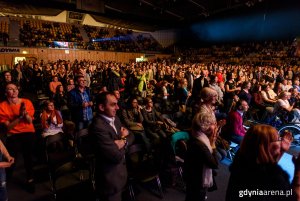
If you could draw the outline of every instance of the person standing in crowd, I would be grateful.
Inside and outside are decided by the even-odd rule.
[[[237,101],[238,97],[237,95],[241,89],[241,87],[237,87],[234,79],[235,77],[234,73],[230,72],[227,75],[227,81],[225,82],[225,86],[224,103],[224,109],[226,113],[230,112],[231,109],[236,99]]]
[[[214,180],[213,170],[218,168],[218,164],[217,151],[215,144],[217,137],[217,123],[214,114],[206,112],[202,113],[201,112],[196,114],[193,120],[192,125],[192,137],[189,142],[185,159],[184,167],[184,171],[186,182],[186,197],[185,201],[202,201],[206,200],[206,194],[208,190],[212,190],[216,188]]]
[[[230,167],[231,174],[229,180],[226,196],[226,201],[237,201],[241,200],[252,201],[277,201],[281,200],[290,201],[295,201],[300,199],[299,194],[300,189],[299,185],[300,181],[300,156],[296,159],[293,160],[295,164],[295,172],[292,184],[290,184],[288,174],[277,164],[284,152],[287,152],[293,139],[291,132],[285,132],[281,138],[276,129],[269,125],[259,124],[250,128],[247,132],[242,142],[240,149],[235,157],[233,162]],[[241,191],[257,191],[261,192],[272,191],[281,191],[285,193],[294,189],[290,196],[284,195],[284,196],[276,194],[246,196],[241,196]]]
[[[3,75],[3,78],[1,79],[0,90],[0,101],[6,100],[5,99],[5,89],[7,84],[13,82],[13,81],[12,77],[11,72],[7,71],[4,71],[2,75]]]
[[[92,136],[96,157],[96,173],[95,177],[96,181],[96,190],[101,201],[122,201],[122,193],[127,181],[127,172],[125,158],[125,149],[134,141],[133,137],[125,127],[122,127],[120,120],[116,115],[118,108],[119,110],[117,100],[113,93],[108,92],[104,92],[99,94],[96,99],[97,113],[90,127],[90,133]]]
[[[209,83],[207,79],[207,77],[206,70],[202,70],[201,75],[200,77],[194,80],[194,82],[192,90],[192,101],[193,99],[194,103],[198,103],[199,102],[201,98],[200,99],[200,94],[201,90],[205,87],[209,87]]]
[[[32,122],[35,111],[33,105],[29,99],[19,98],[19,92],[18,87],[14,84],[11,83],[6,86],[6,101],[0,102],[0,123],[5,123],[7,130],[7,137],[6,142],[7,148],[12,156],[16,157],[19,151],[23,154],[24,162],[27,178],[27,187],[29,192],[35,192],[34,184],[32,156],[32,148],[33,150],[35,128]],[[9,178],[12,174],[12,168],[8,173]]]
[[[51,93],[51,97],[53,97],[55,95],[57,86],[62,85],[62,83],[58,80],[58,76],[56,75],[54,76],[53,77],[53,81],[49,83],[49,88]]]
[[[242,83],[241,92],[238,94],[239,98],[240,99],[245,100],[248,104],[249,106],[252,101],[252,96],[250,92],[251,86],[251,82],[247,81],[246,81]]]
[[[64,120],[69,120],[70,118],[70,114],[69,116],[70,111],[69,111],[67,99],[68,99],[67,95],[64,90],[64,87],[62,85],[58,85],[56,88],[56,92],[53,98],[54,103],[56,108],[57,109],[61,112]]]
[[[77,85],[74,89],[70,91],[68,97],[69,101],[69,108],[71,112],[71,116],[72,120],[76,125],[76,129],[79,130],[84,129],[82,128],[87,128],[90,123],[91,123],[93,116],[92,108],[93,104],[91,97],[89,88],[87,88],[85,84],[85,80],[83,76],[78,76],[77,79]]]

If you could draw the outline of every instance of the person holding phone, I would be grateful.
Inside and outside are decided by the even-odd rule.
[[[24,164],[26,172],[27,178],[27,182],[26,186],[28,191],[32,193],[35,191],[34,184],[32,156],[33,144],[34,144],[35,130],[33,123],[32,123],[35,110],[31,101],[23,98],[19,98],[19,93],[18,86],[12,83],[6,84],[6,100],[0,103],[0,123],[4,123],[6,127],[7,131],[7,135],[6,144],[8,150],[12,157],[16,157],[19,151],[22,153],[24,160]],[[8,178],[12,177],[13,166],[8,169]]]
[[[230,168],[231,175],[230,176],[226,196],[226,201],[237,201],[241,200],[252,201],[270,201],[283,200],[287,201],[294,200],[300,200],[299,192],[300,190],[300,157],[294,159],[295,168],[295,172],[292,184],[290,183],[288,174],[277,164],[284,152],[288,151],[293,140],[292,134],[289,132],[284,132],[283,136],[280,136],[275,128],[269,125],[259,124],[250,128],[244,137],[239,151],[238,151]],[[253,192],[251,191],[260,192],[283,192],[279,195],[274,193],[266,195],[248,196],[243,194],[244,191]]]

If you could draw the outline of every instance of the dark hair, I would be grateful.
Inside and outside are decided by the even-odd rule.
[[[63,85],[58,85],[56,88],[56,94],[60,93],[59,92],[60,87],[63,87],[64,89]]]
[[[264,85],[262,85],[262,90],[264,90],[269,86],[266,84]]]
[[[228,74],[227,72],[226,78],[227,80],[231,80],[233,77],[233,72],[229,72]]]
[[[215,75],[211,75],[210,78],[210,83],[215,83],[215,78],[218,76]]]
[[[241,105],[242,107],[242,102],[245,101],[243,102],[248,102],[246,100],[242,99],[240,99],[240,100],[236,102],[235,106],[235,110],[238,110]]]
[[[84,78],[84,76],[83,75],[78,75],[76,78],[76,82],[78,85],[78,81],[80,78]]]
[[[115,96],[114,93],[110,92],[103,92],[99,94],[96,96],[96,104],[97,108],[100,104],[106,105],[107,103],[107,96],[110,95]]]
[[[130,109],[132,106],[133,99],[134,101],[135,99],[137,100],[139,99],[135,96],[131,96],[127,101],[127,105]]]
[[[50,100],[52,99],[43,101],[42,105],[43,109],[43,110],[47,110],[48,105],[51,103],[55,104],[54,103],[54,100]]]
[[[258,93],[259,92],[259,88],[262,86],[259,84],[255,84],[253,88],[252,93]]]
[[[151,100],[152,102],[152,98],[150,97],[146,97],[144,100],[144,104],[148,104]]]
[[[250,82],[249,81],[245,81],[242,83],[242,87],[240,88],[245,89],[247,87]]]

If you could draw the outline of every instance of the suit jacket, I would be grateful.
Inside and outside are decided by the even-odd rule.
[[[114,142],[114,140],[121,140],[120,131],[122,125],[119,118],[115,116],[115,126],[118,133],[116,133],[114,129],[104,117],[99,114],[97,114],[92,123],[90,127],[90,132],[92,136],[93,140],[95,153],[96,157],[96,171],[95,175],[97,190],[100,194],[108,195],[112,195],[122,191],[126,184],[127,178],[127,172],[125,158],[125,147],[119,150],[117,146]],[[127,137],[129,145],[133,142],[133,137],[131,134]]]
[[[209,87],[209,83],[207,79],[202,76],[200,76],[200,77],[194,80],[192,91],[192,99],[196,101],[200,100],[200,94],[201,90],[205,87]],[[202,82],[202,78],[203,80],[203,85]]]

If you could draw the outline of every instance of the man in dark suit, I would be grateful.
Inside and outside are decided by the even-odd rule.
[[[127,146],[133,142],[133,137],[126,128],[122,127],[120,120],[116,115],[117,110],[119,109],[117,100],[113,93],[107,92],[103,92],[96,98],[97,110],[97,114],[92,123],[90,128],[90,132],[93,136],[93,140],[96,157],[96,170],[95,175],[97,192],[101,201],[122,201],[122,192],[126,184],[127,178],[127,172],[125,158],[125,151]]]
[[[192,97],[191,97],[194,102],[194,103],[198,103],[200,100],[200,94],[201,90],[205,87],[209,87],[209,83],[207,79],[207,75],[206,70],[202,70],[201,75],[200,77],[194,80],[193,84],[192,93]]]

